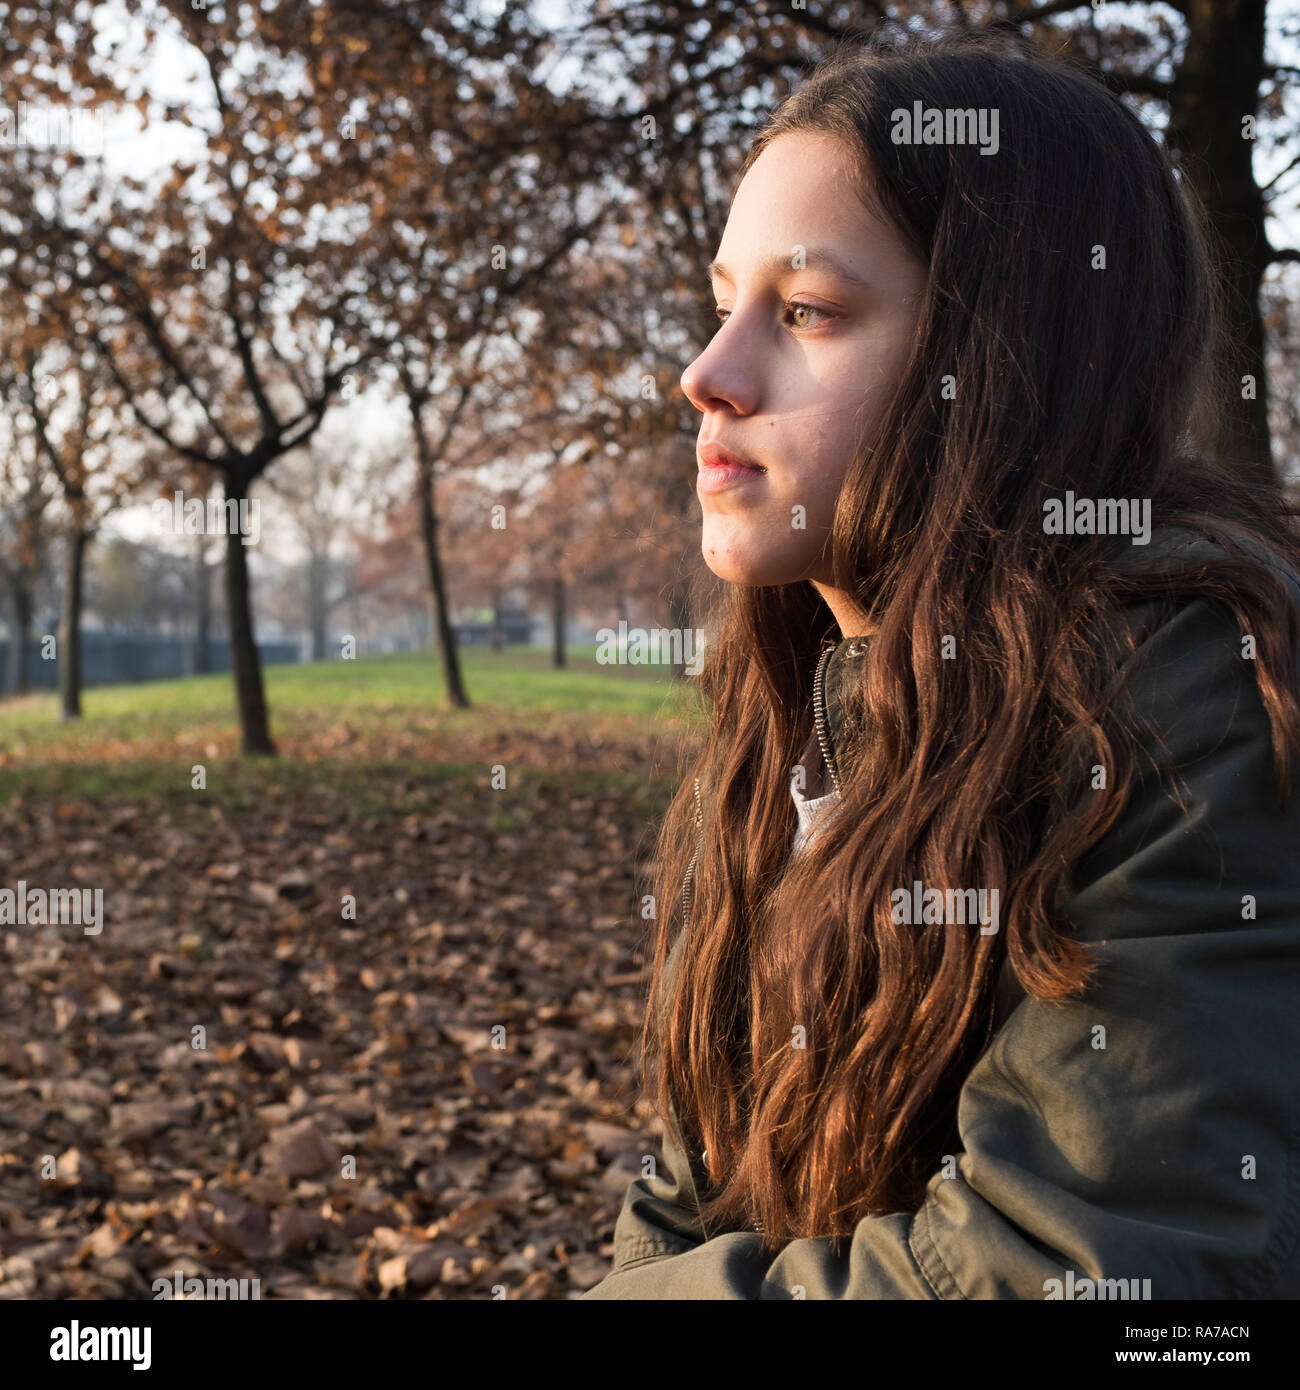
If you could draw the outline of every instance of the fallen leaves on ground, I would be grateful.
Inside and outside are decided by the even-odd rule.
[[[103,927],[0,925],[0,1298],[153,1298],[155,1279],[258,1278],[261,1298],[574,1298],[608,1272],[614,1216],[645,1155],[658,1153],[656,1124],[636,1092],[632,1062],[643,1006],[641,896],[653,840],[644,805],[598,775],[613,760],[624,776],[650,764],[647,742],[560,736],[558,722],[534,745],[521,724],[504,754],[500,727],[454,757],[483,776],[443,782],[428,750],[406,749],[405,783],[421,788],[428,811],[384,813],[348,805],[349,763],[327,760],[231,810],[220,796],[220,766],[188,802],[52,799],[27,791],[0,807],[0,886],[103,888]],[[490,788],[491,764],[510,767],[508,789]]]

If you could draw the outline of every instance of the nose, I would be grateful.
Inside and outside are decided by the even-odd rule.
[[[683,394],[701,414],[728,405],[741,414],[750,413],[757,405],[756,375],[751,364],[746,364],[739,353],[734,333],[727,332],[734,321],[734,316],[722,326],[706,346],[681,374],[680,383]]]

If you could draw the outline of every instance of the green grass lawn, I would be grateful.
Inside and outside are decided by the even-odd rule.
[[[471,704],[503,708],[691,720],[699,718],[698,698],[691,686],[670,679],[667,667],[599,665],[592,649],[569,649],[566,669],[552,667],[550,650],[514,647],[496,653],[480,647],[462,650],[462,669]],[[0,740],[20,739],[34,747],[52,743],[65,747],[110,734],[129,738],[133,732],[156,735],[202,724],[235,720],[233,682],[230,673],[90,688],[84,692],[81,724],[60,722],[56,695],[49,691],[0,702]],[[264,679],[273,722],[331,714],[386,718],[409,711],[423,714],[446,705],[441,664],[429,653],[405,653],[377,657],[264,667]]]
[[[703,717],[695,685],[672,681],[668,667],[598,665],[594,648],[568,650],[568,667],[555,670],[549,649],[509,647],[500,652],[470,647],[461,654],[471,709],[454,711],[447,706],[441,666],[431,654],[415,653],[263,668],[271,727],[281,755],[272,761],[238,757],[238,726],[231,673],[91,688],[83,693],[83,719],[62,723],[53,691],[0,701],[0,794],[87,799],[191,798],[188,769],[196,762],[219,769],[220,799],[229,811],[267,796],[316,797],[397,811],[419,809],[467,778],[479,779],[496,747],[580,782],[605,774],[578,750],[604,747],[607,776],[645,781],[644,759],[626,750],[703,727]]]

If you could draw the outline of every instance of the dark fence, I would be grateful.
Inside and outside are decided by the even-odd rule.
[[[83,685],[92,686],[175,677],[195,673],[195,643],[190,639],[144,634],[89,631],[82,633]],[[32,638],[28,650],[28,684],[31,689],[54,689],[57,683],[57,661],[42,658],[42,638]],[[301,660],[300,645],[297,641],[259,642],[261,661],[266,665],[295,663]],[[222,672],[231,670],[229,644],[225,639],[214,639],[209,642],[210,671]],[[8,688],[9,640],[0,638],[0,672],[7,673],[4,685]]]
[[[534,624],[531,619],[524,617],[503,617],[500,622],[502,640],[505,645],[530,644],[533,640]],[[489,645],[492,637],[491,623],[463,622],[455,625],[458,644],[469,646]]]

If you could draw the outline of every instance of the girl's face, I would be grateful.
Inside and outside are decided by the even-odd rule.
[[[829,580],[829,562],[824,553],[840,488],[863,429],[870,431],[886,406],[907,359],[927,271],[894,230],[863,207],[851,185],[851,153],[837,136],[799,131],[776,138],[755,161],[735,195],[711,277],[722,327],[681,376],[682,391],[703,416],[697,448],[697,489],[703,512],[702,553],[711,570],[722,579],[754,586]],[[716,450],[751,468],[719,467]]]

